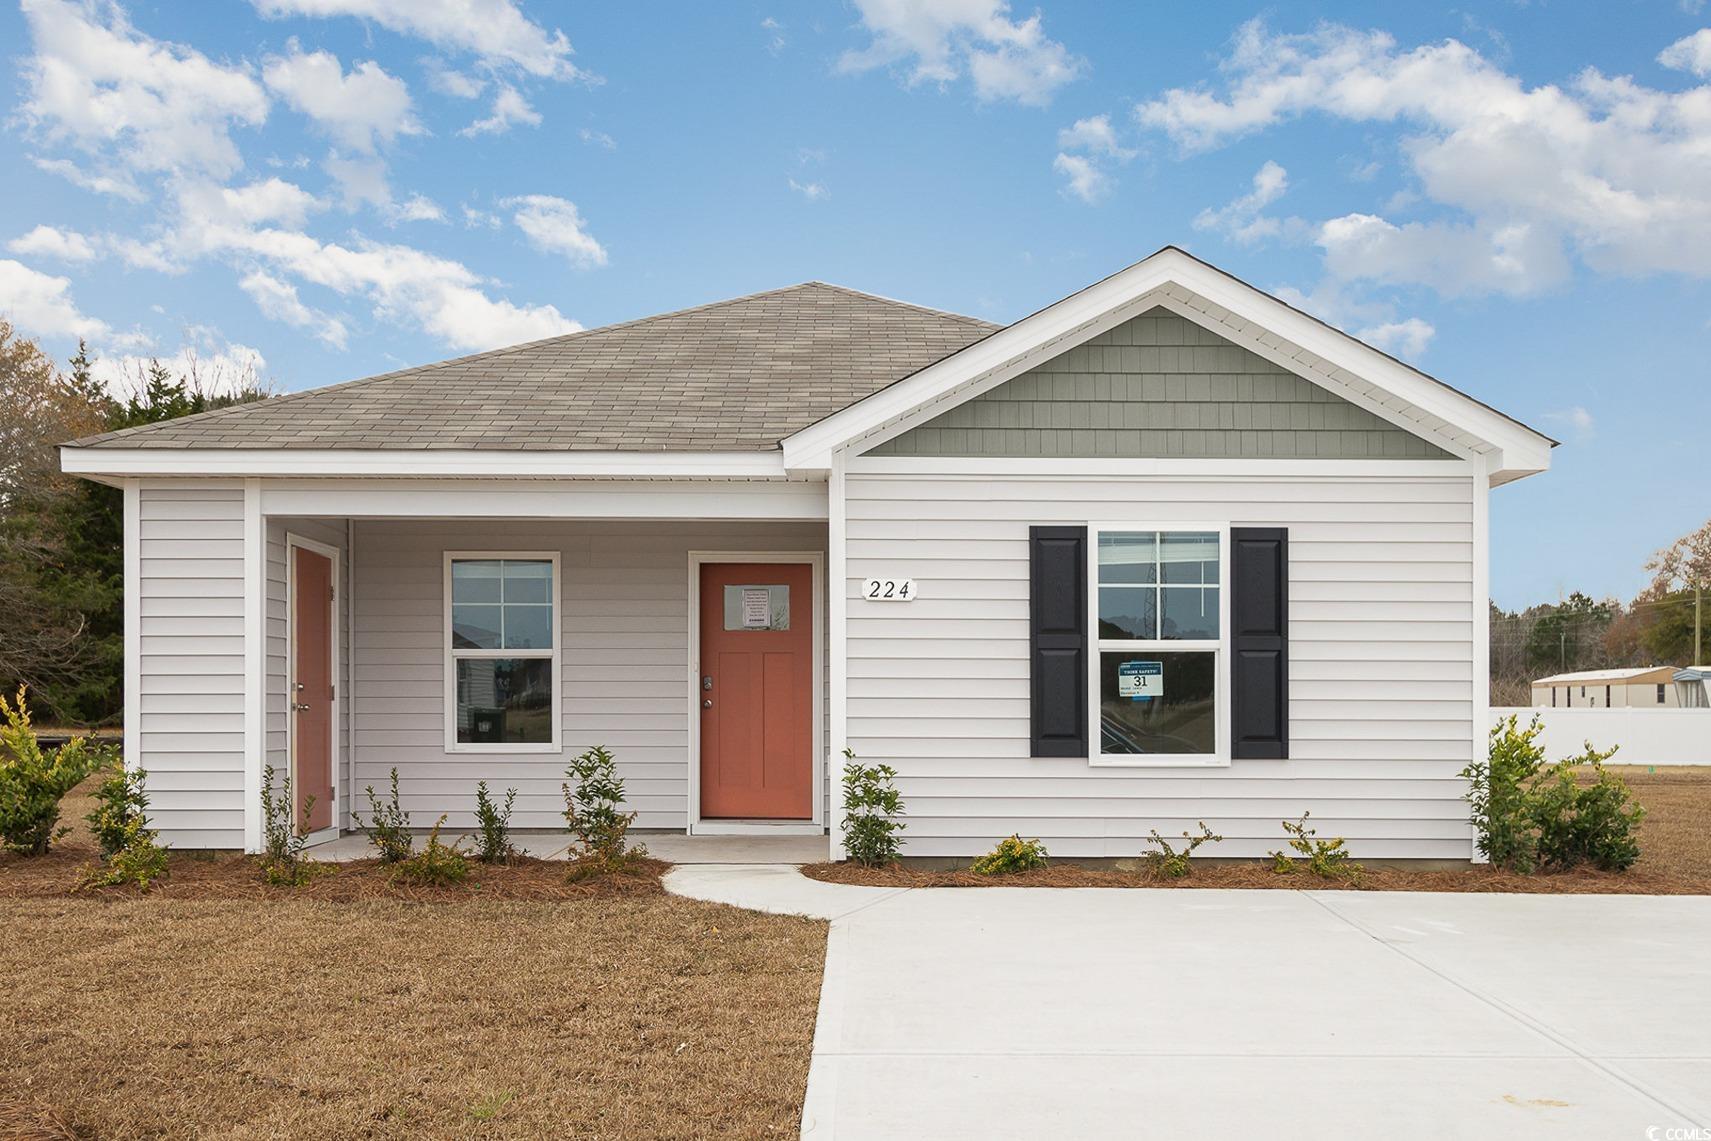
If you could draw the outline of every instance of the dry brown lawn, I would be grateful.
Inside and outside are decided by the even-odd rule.
[[[654,863],[637,876],[567,886],[562,863],[481,871],[480,886],[433,890],[395,886],[372,864],[341,868],[300,890],[265,888],[248,860],[174,858],[171,876],[146,897],[129,890],[70,893],[81,867],[94,859],[86,837],[76,834],[59,855],[35,861],[0,856],[0,923],[0,1137],[771,1137],[797,1134],[825,947],[826,924],[688,901],[662,894]],[[68,823],[88,809],[68,797]]]
[[[1550,874],[1520,875],[1480,866],[1440,870],[1420,870],[1404,867],[1368,867],[1348,880],[1320,880],[1301,874],[1279,875],[1268,863],[1200,858],[1216,852],[1216,844],[1202,848],[1187,878],[1165,879],[1145,870],[1085,867],[1057,861],[1045,869],[1013,875],[981,876],[967,870],[936,870],[911,866],[868,868],[846,863],[821,863],[802,868],[805,875],[829,882],[877,886],[946,887],[1034,886],[1050,887],[1244,888],[1556,893],[1711,894],[1711,767],[1608,766],[1622,777],[1648,812],[1641,825],[1642,858],[1628,873],[1608,873],[1589,869]],[[1280,827],[1278,848],[1285,847]]]

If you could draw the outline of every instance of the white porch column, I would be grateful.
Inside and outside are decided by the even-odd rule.
[[[141,616],[142,606],[140,486],[137,479],[127,479],[123,485],[123,543],[124,559],[123,602],[124,612],[123,635],[124,657],[122,727],[123,764],[132,772],[143,767],[141,753]]]
[[[828,820],[831,860],[845,859],[842,826],[845,817],[840,793],[846,743],[847,648],[846,625],[848,586],[846,564],[846,546],[845,453],[838,449],[830,458],[827,498],[828,524],[828,643],[829,753],[826,770],[830,805]]]
[[[252,478],[244,480],[243,545],[244,588],[244,702],[243,706],[244,776],[244,845],[247,852],[259,852],[263,845],[261,790],[266,754],[266,647],[266,525],[262,507],[261,480]]]

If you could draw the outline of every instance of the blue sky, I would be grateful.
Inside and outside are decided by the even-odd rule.
[[[1711,515],[1700,444],[1711,403],[1711,12],[1702,0],[1626,5],[1518,3],[1449,11],[1368,5],[1158,6],[948,0],[575,6],[518,0],[268,0],[122,4],[31,0],[0,11],[10,79],[0,162],[0,311],[62,358],[85,335],[114,379],[146,357],[196,358],[203,375],[234,375],[248,362],[286,391],[815,278],[1000,321],[1014,320],[1171,242],[1368,339],[1564,441],[1551,472],[1495,493],[1493,593],[1507,607],[1551,599],[1570,588],[1629,598],[1643,583],[1646,556]]]

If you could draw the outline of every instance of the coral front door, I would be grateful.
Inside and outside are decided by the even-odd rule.
[[[813,753],[813,628],[812,567],[808,564],[708,564],[700,566],[700,809],[702,818],[787,820],[812,819]]]
[[[312,831],[329,827],[333,823],[334,801],[333,766],[333,560],[303,546],[291,547],[293,577],[290,622],[292,676],[290,691],[292,727],[292,794],[299,821]],[[313,798],[306,815],[301,811],[306,799]]]

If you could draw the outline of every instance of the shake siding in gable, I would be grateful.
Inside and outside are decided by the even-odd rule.
[[[126,713],[138,719],[140,761],[147,770],[151,820],[167,843],[179,848],[241,847],[243,842],[244,698],[244,493],[240,484],[142,485],[139,495],[140,582],[126,586],[140,591],[140,689]]]
[[[1221,458],[1441,459],[1448,453],[1408,431],[1168,310],[1155,307],[868,451],[870,455]]]
[[[825,551],[825,524],[714,522],[422,521],[360,521],[356,522],[354,676],[356,752],[352,785],[383,787],[393,765],[399,769],[402,802],[422,827],[449,811],[448,828],[472,827],[476,782],[484,778],[498,796],[510,785],[519,788],[513,827],[561,829],[563,771],[571,757],[597,743],[614,751],[638,829],[684,829],[688,810],[688,556],[690,551]],[[444,551],[559,551],[562,580],[559,591],[564,754],[447,753],[444,748]]]
[[[1471,848],[1459,772],[1474,748],[1474,481],[1470,476],[1343,478],[1027,477],[995,467],[979,477],[855,474],[848,477],[848,738],[858,756],[895,765],[908,808],[907,855],[976,854],[1012,832],[1039,837],[1058,856],[1136,857],[1152,827],[1171,837],[1203,820],[1226,839],[1215,855],[1255,857],[1282,846],[1280,822],[1310,810],[1321,835],[1345,835],[1359,857],[1467,859]],[[1227,768],[1093,768],[1084,758],[1029,758],[1028,653],[1028,525],[1092,522],[1157,524],[1220,522],[1290,528],[1290,759],[1237,761]],[[905,605],[862,602],[857,587],[868,576],[914,577],[920,596]]]

